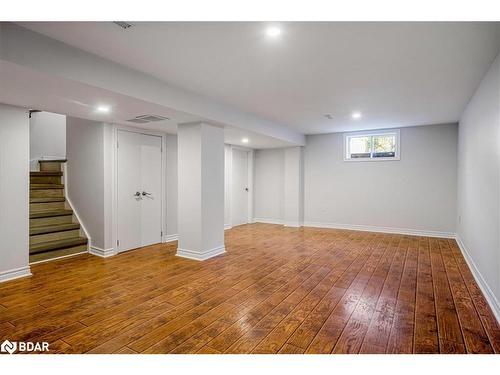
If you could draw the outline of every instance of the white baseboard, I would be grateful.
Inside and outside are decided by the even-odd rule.
[[[274,219],[258,218],[254,218],[252,222],[255,223],[263,223],[270,224],[283,225],[284,223],[284,221],[279,219]]]
[[[302,223],[296,222],[284,222],[283,220],[275,219],[255,218],[253,222],[283,225],[290,227],[301,227],[299,226],[332,229],[341,229],[359,231],[364,231],[385,233],[409,235],[443,238],[455,238],[455,233],[451,232],[446,232],[422,230],[389,227],[369,226],[363,225],[343,224],[333,223],[311,222],[306,222]]]
[[[229,224],[224,224],[224,230],[227,230],[232,228],[233,227]]]
[[[89,252],[90,254],[101,257],[105,258],[117,255],[117,251],[113,248],[103,249],[98,247],[92,246],[91,245]]]
[[[172,234],[170,235],[165,235],[163,239],[163,243],[173,242],[178,240],[178,234]]]
[[[207,251],[201,252],[190,250],[178,248],[176,256],[182,257],[194,260],[202,261],[222,254],[225,253],[225,246],[220,246],[213,249]]]
[[[0,282],[4,282],[24,277],[31,276],[30,266],[26,266],[24,267],[18,268],[10,270],[0,272]]]
[[[303,223],[298,221],[287,221],[282,224],[286,227],[299,228],[303,226]]]
[[[466,247],[459,235],[456,236],[456,241],[465,259],[467,264],[473,275],[473,276],[486,299],[498,323],[500,324],[500,303],[489,286],[471,257],[469,252]]]
[[[73,204],[70,198],[68,182],[67,164],[63,162],[62,167],[64,186],[64,193],[66,202],[69,206],[73,212],[73,214],[77,221],[80,225],[80,230],[87,239],[87,252],[91,253],[92,244],[92,240],[88,231],[83,221],[78,213],[78,211]],[[64,159],[66,158],[61,158]],[[78,254],[73,254],[76,255]]]
[[[369,226],[363,225],[341,224],[331,223],[309,222],[304,222],[304,226],[309,227],[321,228],[338,229],[352,230],[357,231],[364,231],[385,233],[398,234],[420,236],[443,238],[450,238],[454,239],[456,237],[455,233],[449,232],[445,232],[422,230],[388,227]]]

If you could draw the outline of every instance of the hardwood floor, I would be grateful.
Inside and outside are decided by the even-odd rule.
[[[251,224],[226,231],[226,254],[201,263],[174,256],[177,243],[157,245],[132,251],[107,259],[84,255],[32,266],[33,277],[0,284],[0,342],[6,339],[17,341],[49,341],[51,352],[64,353],[393,353],[500,353],[500,328],[472,276],[454,240],[375,233],[309,228],[296,229],[264,224]]]

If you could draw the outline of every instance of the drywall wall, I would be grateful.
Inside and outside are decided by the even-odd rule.
[[[304,169],[303,156],[304,152],[303,147],[298,146],[296,147],[285,148],[284,153],[284,222],[286,226],[299,227],[303,225],[304,213]]]
[[[104,179],[105,175],[104,168],[105,164],[104,155],[104,124],[88,120],[71,117],[67,117],[66,125],[67,157],[67,171],[68,197],[88,232],[92,241],[91,246],[106,249],[105,236],[105,193],[104,189],[105,183]]]
[[[266,150],[256,150],[254,161],[254,220],[258,221],[276,223],[283,223],[284,217],[284,170],[285,156],[284,149],[268,149]]]
[[[224,227],[227,228],[231,227],[231,191],[232,187],[231,183],[232,175],[232,149],[231,145],[226,144],[224,147],[224,209]]]
[[[78,213],[92,240],[92,247],[105,250],[114,248],[113,235],[114,226],[112,218],[113,207],[114,161],[114,125],[76,118],[68,116],[67,123],[67,167],[69,199]],[[176,239],[177,233],[177,136],[166,134],[166,143],[165,212],[164,235],[166,240]]]
[[[351,161],[347,162],[343,160],[343,133],[338,133],[307,136],[305,151],[305,225],[330,226],[359,226],[358,229],[384,229],[420,233],[424,232],[439,235],[454,235],[456,227],[457,124],[452,124],[401,128],[401,161]]]
[[[0,104],[0,281],[5,281],[30,274],[28,263],[29,259],[29,118],[27,109]]]
[[[167,134],[166,139],[166,190],[166,228],[164,232],[169,236],[176,236],[178,232],[177,219],[178,186],[178,180],[177,176],[178,170],[178,157],[177,136],[173,135]]]
[[[458,210],[457,237],[469,263],[497,315],[500,320],[500,175],[500,55],[488,71],[468,105],[461,118],[459,125],[458,158]]]
[[[30,123],[30,150],[31,170],[38,170],[38,165],[37,160],[44,158],[55,158],[64,159],[66,156],[66,116],[54,113],[46,112],[35,112],[31,114]]]

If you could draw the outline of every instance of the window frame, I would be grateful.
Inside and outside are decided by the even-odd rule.
[[[353,132],[343,133],[343,160],[350,162],[363,162],[386,161],[400,161],[400,151],[401,147],[400,142],[400,129],[386,129],[384,130],[361,131]],[[349,139],[355,137],[365,137],[384,136],[388,135],[394,135],[396,138],[396,149],[394,157],[372,157],[373,149],[370,151],[370,158],[352,158],[348,157],[349,146],[348,143]],[[373,148],[373,138],[371,146]]]

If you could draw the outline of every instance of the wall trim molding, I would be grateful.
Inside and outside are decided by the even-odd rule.
[[[90,252],[92,246],[92,240],[88,231],[84,223],[78,213],[78,211],[73,204],[70,198],[68,182],[68,174],[67,162],[62,163],[62,168],[64,184],[64,191],[66,202],[73,211],[73,214],[80,225],[80,230],[84,235],[87,239],[87,252]],[[78,254],[73,254],[76,255]]]
[[[168,235],[164,235],[163,239],[163,243],[167,243],[171,242],[178,241],[178,234],[172,234]]]
[[[269,224],[284,225],[284,221],[280,219],[275,219],[257,218],[253,218],[252,223],[264,223]]]
[[[232,225],[230,224],[224,224],[224,230],[228,230],[232,228]]]
[[[0,272],[0,282],[5,282],[17,279],[19,278],[31,276],[32,274],[30,270],[30,266],[24,266],[26,267],[22,267],[14,269],[3,271]]]
[[[489,286],[479,270],[461,238],[457,233],[456,237],[456,241],[469,268],[475,280],[486,299],[488,304],[492,310],[495,317],[500,325],[500,303]]]
[[[303,226],[303,223],[299,221],[287,221],[282,224],[286,227],[298,228]]]
[[[341,229],[359,231],[364,231],[397,234],[410,235],[432,237],[454,239],[456,238],[456,234],[452,232],[446,232],[423,230],[412,229],[402,228],[386,227],[372,226],[363,225],[343,224],[332,223],[310,222],[304,222],[304,226],[309,227],[320,228],[337,229]]]
[[[90,254],[104,258],[110,257],[116,255],[117,255],[117,251],[113,248],[103,249],[95,246],[91,246],[89,252]]]
[[[177,256],[194,260],[202,261],[225,253],[225,246],[224,245],[205,251],[201,252],[190,250],[178,248],[176,255]]]

